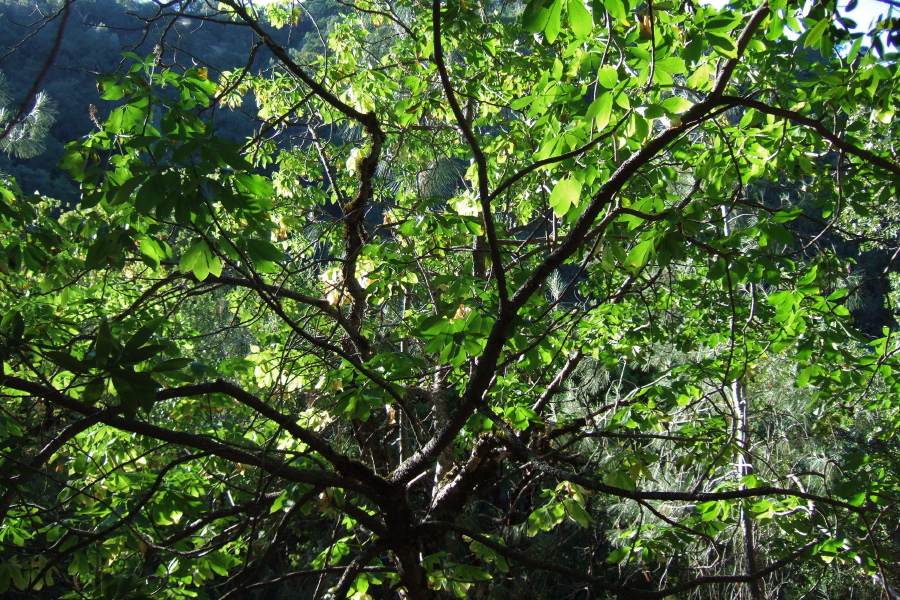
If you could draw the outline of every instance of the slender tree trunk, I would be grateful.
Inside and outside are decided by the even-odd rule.
[[[735,463],[736,472],[741,479],[752,473],[753,469],[749,453],[752,445],[749,439],[749,423],[748,406],[744,387],[741,379],[737,379],[731,383],[731,391],[732,411],[735,419],[736,443],[739,449]],[[757,571],[755,533],[752,519],[742,505],[740,517],[743,533],[743,553],[745,574],[749,575]],[[763,600],[764,596],[761,580],[751,580],[747,586],[750,600]],[[729,210],[723,205],[721,211],[723,224],[722,228],[724,236],[730,235]],[[740,487],[744,489],[746,485],[742,483]]]
[[[432,394],[434,405],[435,430],[437,430],[449,421],[451,414],[446,392],[446,373],[439,367],[435,367]],[[453,467],[453,449],[451,445],[443,451],[438,458],[437,464],[435,468],[433,495],[434,496],[438,493],[441,481],[446,473]]]
[[[410,456],[409,447],[409,435],[406,427],[413,427],[413,423],[406,423],[408,419],[404,416],[403,411],[398,408],[395,413],[399,432],[398,449],[399,459],[397,464],[401,464]],[[408,293],[403,293],[400,313],[401,318],[405,318],[405,314],[407,307],[408,297]],[[400,349],[401,355],[407,351],[407,343],[405,339],[400,340]]]
[[[738,474],[742,478],[752,473],[753,469],[749,453],[752,444],[749,439],[749,430],[748,407],[744,387],[740,380],[732,382],[731,393],[736,422],[736,442],[739,448],[736,461],[736,467]],[[743,550],[745,571],[748,575],[757,572],[755,533],[753,520],[742,506],[741,513],[741,520],[743,532]],[[758,580],[749,581],[747,588],[750,600],[763,600],[764,596],[762,582]],[[742,483],[741,488],[745,487]]]

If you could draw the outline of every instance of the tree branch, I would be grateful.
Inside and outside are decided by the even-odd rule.
[[[92,418],[100,413],[99,422],[121,430],[139,434],[154,439],[196,449],[238,463],[258,467],[271,474],[293,482],[332,487],[344,487],[364,494],[374,499],[379,497],[371,487],[357,480],[339,473],[294,467],[277,460],[223,444],[207,436],[168,429],[140,421],[128,419],[82,403],[58,390],[13,376],[8,375],[0,378],[0,387],[8,387],[48,400],[61,407]],[[167,390],[161,390],[163,400]]]
[[[500,311],[504,312],[508,299],[508,291],[501,253],[492,212],[486,159],[471,126],[460,106],[450,80],[444,58],[441,35],[441,19],[440,14],[441,0],[432,0],[433,51],[434,61],[446,96],[459,128],[472,151],[478,174],[479,199],[492,262],[491,271],[497,283],[500,302]]]
[[[844,153],[853,155],[865,161],[873,164],[887,171],[895,176],[900,177],[900,165],[871,151],[856,146],[846,141],[840,136],[829,129],[818,120],[804,116],[794,111],[771,106],[763,102],[744,97],[728,96],[721,96],[720,102],[733,106],[741,106],[754,109],[761,113],[773,115],[797,123],[814,131]]]

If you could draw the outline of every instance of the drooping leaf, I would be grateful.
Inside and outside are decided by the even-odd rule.
[[[546,25],[544,29],[544,34],[547,41],[551,44],[555,42],[559,34],[561,27],[561,16],[563,0],[553,0],[549,6],[549,13]]]
[[[558,217],[562,217],[574,206],[578,205],[580,199],[582,184],[573,178],[567,177],[558,181],[551,193],[549,200],[550,207],[552,208]]]
[[[612,112],[613,104],[613,92],[606,92],[601,95],[592,102],[586,113],[586,117],[594,119],[597,130],[602,131],[609,124]]]

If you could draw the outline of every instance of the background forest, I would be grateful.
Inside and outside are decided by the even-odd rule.
[[[123,51],[131,51],[143,56],[152,54],[164,29],[161,25],[148,31],[140,27],[137,19],[150,17],[154,11],[152,3],[92,0],[74,5],[55,58],[41,80],[40,88],[55,105],[59,116],[45,139],[41,154],[26,160],[5,154],[0,161],[0,171],[15,174],[22,188],[29,191],[38,190],[71,206],[78,194],[77,186],[57,166],[67,143],[90,133],[95,128],[89,109],[90,105],[98,106],[101,121],[111,108],[98,100],[96,75],[115,72],[123,63]],[[51,11],[53,6],[23,2],[3,2],[0,23],[0,43],[4,48],[0,69],[4,72],[11,105],[23,101],[44,68],[47,55],[55,46],[56,30],[52,27],[36,28],[44,11]],[[249,32],[237,26],[204,22],[185,17],[166,32],[166,39],[172,46],[173,60],[181,63],[203,65],[218,73],[244,67],[253,41]],[[337,2],[308,2],[303,17],[292,29],[274,29],[273,36],[303,65],[324,53],[323,37],[333,28],[342,8]],[[217,135],[241,142],[253,134],[253,119],[247,117],[247,111],[219,110],[214,116]],[[272,65],[271,55],[263,48],[249,68],[264,69]]]
[[[446,1],[166,2],[69,1],[2,4],[3,185],[0,195],[0,595],[12,598],[586,598],[868,599],[900,597],[897,257],[900,253],[897,21],[888,13],[867,32],[853,26],[853,4],[739,0],[720,9],[691,2],[616,0]]]

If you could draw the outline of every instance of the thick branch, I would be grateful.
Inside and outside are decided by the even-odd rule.
[[[360,333],[367,305],[367,299],[365,291],[357,279],[358,259],[368,239],[365,230],[365,212],[374,196],[374,187],[373,183],[386,137],[374,115],[370,115],[373,119],[364,128],[364,132],[369,136],[370,146],[367,153],[357,164],[359,187],[353,200],[341,206],[343,212],[345,247],[342,266],[342,279],[351,299],[350,313],[347,320],[353,333],[350,337],[355,341],[356,351],[362,361],[369,359],[371,351],[369,343]]]
[[[855,506],[845,502],[807,492],[771,486],[741,489],[722,492],[685,492],[629,490],[612,486],[578,474],[563,471],[538,460],[532,460],[529,465],[562,481],[570,481],[588,489],[624,499],[643,500],[682,501],[684,502],[697,503],[724,500],[729,500],[767,496],[782,496],[795,497],[843,509],[860,515],[868,511],[865,507]]]
[[[764,1],[761,6],[751,13],[750,18],[737,40],[737,52],[735,57],[730,59],[726,60],[720,69],[712,91],[709,98],[716,98],[721,96],[729,83],[735,69],[739,63],[747,47],[758,29],[766,18],[771,12],[767,1]]]
[[[444,58],[441,35],[441,21],[440,14],[441,0],[432,0],[432,15],[434,59],[444,91],[459,128],[472,151],[478,174],[479,199],[492,262],[492,273],[497,282],[501,313],[503,311],[508,299],[508,291],[501,253],[492,212],[486,159],[469,121],[461,109],[450,80]]]
[[[82,403],[55,389],[13,376],[5,376],[0,381],[0,386],[18,390],[43,398],[61,407],[83,415],[91,417],[103,413],[98,419],[102,423],[120,430],[135,433],[154,439],[202,451],[233,462],[258,467],[271,474],[293,482],[332,487],[342,487],[359,492],[373,498],[378,498],[372,488],[356,480],[338,473],[294,467],[272,458],[263,455],[263,449],[257,454],[226,445],[206,436],[168,429],[147,423],[128,419]]]
[[[377,120],[373,114],[362,113],[341,100],[303,70],[289,55],[286,50],[272,39],[258,21],[249,14],[242,4],[234,0],[223,0],[223,3],[233,10],[238,17],[251,28],[278,60],[282,64],[287,68],[289,72],[306,84],[315,94],[328,104],[349,118],[354,120],[365,126],[378,126]]]
[[[294,437],[307,445],[335,467],[340,474],[354,477],[374,487],[383,486],[384,481],[363,464],[333,450],[331,446],[314,433],[301,426],[290,416],[282,413],[243,389],[226,381],[220,379],[214,382],[164,389],[157,393],[157,398],[161,400],[178,397],[201,395],[212,393],[223,393],[246,405],[265,417],[278,424]]]
[[[568,378],[580,362],[585,355],[579,348],[567,361],[563,368],[559,372],[552,382],[547,387],[532,407],[535,412],[540,413],[546,405],[558,391],[560,387]]]

